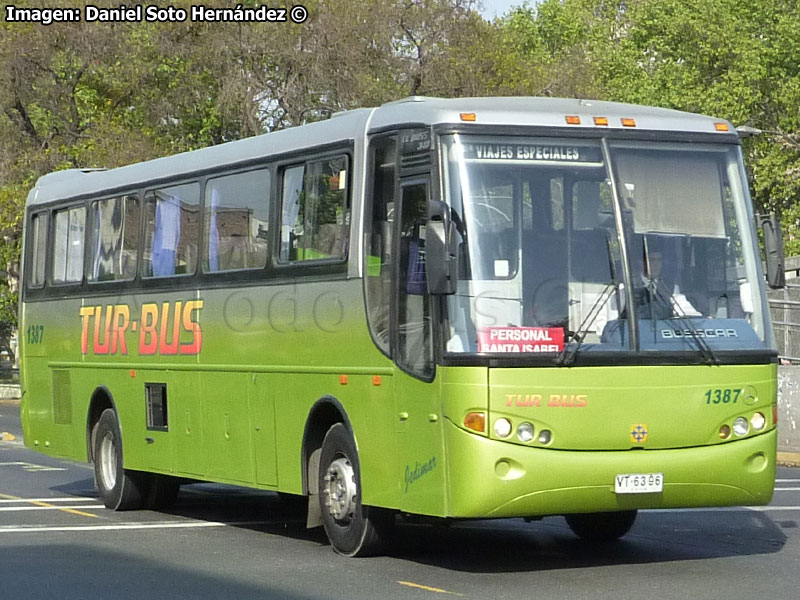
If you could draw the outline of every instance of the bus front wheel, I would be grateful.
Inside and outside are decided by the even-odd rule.
[[[375,555],[380,552],[386,535],[393,519],[393,515],[380,509],[362,505],[360,489],[360,472],[358,456],[353,438],[344,425],[338,422],[330,428],[325,436],[322,446],[319,467],[319,499],[324,529],[332,546],[337,553],[350,557]]]
[[[573,532],[582,539],[593,542],[606,542],[615,540],[627,534],[634,524],[637,514],[637,510],[612,512],[577,514],[564,515],[568,525]]]
[[[146,491],[144,474],[124,469],[123,464],[121,431],[116,413],[113,409],[105,409],[99,418],[93,437],[94,443],[94,464],[95,480],[100,498],[106,507],[113,510],[134,510],[142,507]]]

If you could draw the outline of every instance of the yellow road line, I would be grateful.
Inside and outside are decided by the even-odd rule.
[[[34,500],[27,500],[23,498],[0,493],[0,498],[25,502],[36,506],[53,508],[64,512],[92,518],[97,518],[97,515],[82,511],[58,506],[45,502]]]
[[[397,583],[405,586],[420,589],[431,592],[451,595],[458,596],[463,596],[463,594],[453,592],[438,588],[415,583],[411,582],[403,581],[398,580]]]

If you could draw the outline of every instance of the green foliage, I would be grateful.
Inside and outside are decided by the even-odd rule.
[[[786,253],[800,254],[800,132],[800,18],[794,0],[580,0],[544,0],[536,6],[517,11],[498,24],[522,56],[548,66],[558,95],[591,97],[705,113],[729,120],[736,126],[747,125],[765,131],[763,135],[743,141],[756,208],[761,212],[775,211],[780,215],[786,236]]]

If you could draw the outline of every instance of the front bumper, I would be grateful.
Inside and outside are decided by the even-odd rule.
[[[604,451],[568,451],[529,447],[497,441],[467,432],[445,419],[445,432],[448,460],[448,517],[460,518],[535,516],[640,509],[743,505],[761,505],[769,503],[773,494],[776,463],[777,430],[773,429],[761,435],[727,443],[679,449]],[[664,473],[664,487],[661,493],[619,495],[614,493],[615,476],[620,473]]]

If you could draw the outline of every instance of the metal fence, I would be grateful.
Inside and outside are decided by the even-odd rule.
[[[11,366],[10,363],[0,362],[0,383],[4,383],[11,380],[18,380],[19,369]]]
[[[788,282],[785,288],[776,290],[770,290],[768,293],[770,310],[777,344],[781,358],[794,364],[800,364],[800,279],[795,279]]]

